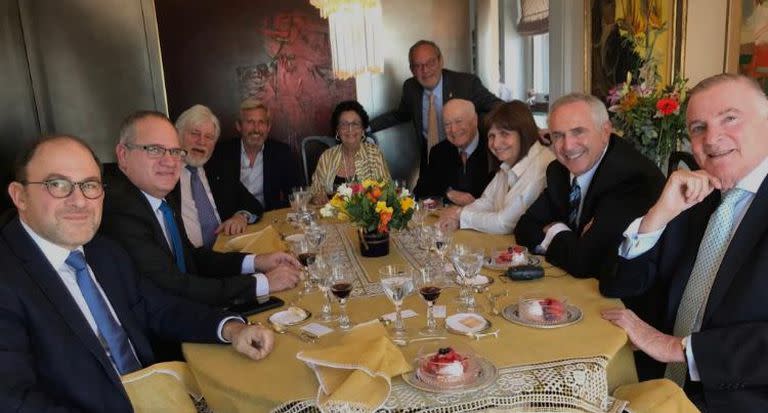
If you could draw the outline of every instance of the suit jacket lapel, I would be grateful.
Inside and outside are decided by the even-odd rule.
[[[9,246],[21,261],[24,268],[29,275],[38,285],[51,303],[51,307],[59,314],[75,335],[82,343],[84,347],[94,355],[114,383],[120,386],[120,380],[98,339],[56,271],[22,227],[18,218],[8,224],[4,232]]]
[[[594,212],[593,210],[596,197],[607,189],[614,187],[616,177],[612,172],[618,169],[613,164],[620,161],[614,152],[617,152],[617,144],[614,137],[610,137],[609,146],[606,152],[597,168],[593,177],[587,193],[581,196],[585,196],[579,221],[579,232],[593,218]]]

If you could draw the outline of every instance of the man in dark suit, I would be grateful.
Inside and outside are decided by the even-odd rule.
[[[104,217],[100,231],[122,244],[132,258],[140,274],[148,278],[164,289],[192,300],[218,306],[227,306],[250,300],[257,296],[294,287],[299,280],[299,263],[291,256],[282,252],[256,256],[237,253],[219,253],[204,247],[194,248],[189,242],[185,230],[179,219],[179,199],[173,191],[177,184],[185,151],[180,147],[176,130],[164,114],[150,111],[139,111],[127,117],[121,128],[119,142],[116,147],[119,170],[107,180]]]
[[[637,348],[661,363],[667,363],[665,376],[681,384],[693,402],[705,412],[756,412],[768,409],[768,271],[768,141],[764,136],[768,126],[768,101],[760,87],[753,79],[731,74],[720,74],[704,80],[691,90],[686,116],[692,151],[701,169],[697,171],[677,170],[670,176],[661,196],[648,212],[628,227],[619,251],[618,265],[612,276],[604,278],[600,291],[611,297],[632,297],[652,291],[657,293],[660,318],[644,321],[628,309],[605,310],[603,316],[626,330],[630,340]]]
[[[428,165],[420,170],[419,179],[414,190],[415,195],[420,198],[435,196],[445,197],[454,204],[460,206],[468,205],[481,195],[491,178],[488,162],[488,153],[486,140],[478,135],[478,120],[472,102],[462,99],[453,99],[445,104],[443,111],[443,122],[448,140],[440,142],[430,152]]]
[[[659,169],[622,139],[611,136],[612,127],[604,104],[593,96],[575,93],[559,98],[552,106],[549,119],[550,133],[557,162],[553,161],[547,169],[547,187],[521,218],[514,231],[517,242],[536,252],[546,254],[546,259],[577,277],[598,277],[603,264],[610,256],[605,253],[616,249],[621,241],[621,232],[634,217],[645,213],[661,191],[664,179]]]
[[[153,333],[175,341],[210,342],[231,342],[236,350],[256,360],[265,357],[273,348],[273,334],[264,328],[246,325],[242,319],[164,293],[136,274],[128,255],[114,242],[95,234],[100,222],[103,190],[98,162],[89,147],[79,139],[66,136],[43,138],[19,157],[15,180],[7,187],[19,215],[0,230],[0,265],[3,269],[0,289],[0,412],[133,412],[119,376],[153,364],[154,356],[146,334]]]
[[[215,171],[205,166],[212,155],[220,133],[219,119],[204,105],[194,105],[179,116],[175,125],[180,138],[182,147],[187,151],[187,156],[183,159],[186,167],[182,169],[179,184],[182,205],[181,213],[186,231],[190,241],[196,247],[205,246],[211,248],[218,234],[233,235],[242,233],[248,224],[256,223],[262,212],[262,207],[258,201],[245,187],[240,181],[239,176],[234,169],[219,169]]]
[[[235,126],[241,135],[240,139],[224,141],[219,143],[209,164],[211,172],[225,176],[236,174],[245,187],[257,198],[266,211],[290,206],[288,198],[292,188],[301,185],[300,167],[287,144],[272,139],[268,139],[271,125],[269,108],[262,102],[252,99],[247,99],[241,103],[239,118]]]
[[[374,132],[403,122],[412,121],[417,136],[421,142],[421,167],[424,168],[428,159],[428,151],[439,142],[445,140],[445,134],[442,128],[442,108],[450,99],[459,98],[471,101],[474,105],[478,115],[481,117],[502,101],[486,89],[476,75],[443,69],[443,58],[439,48],[433,41],[419,40],[409,50],[409,64],[413,76],[404,82],[401,98],[398,108],[375,118],[371,121],[371,128]]]

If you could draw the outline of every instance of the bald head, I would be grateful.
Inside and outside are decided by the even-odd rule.
[[[447,139],[455,146],[460,149],[464,149],[470,144],[477,134],[478,120],[474,104],[470,101],[462,99],[451,99],[444,104],[443,109],[443,123],[446,133]]]

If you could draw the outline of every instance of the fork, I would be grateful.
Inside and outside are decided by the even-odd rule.
[[[269,324],[273,331],[279,334],[283,334],[287,333],[296,337],[305,342],[311,343],[315,343],[318,337],[311,333],[304,331],[296,332],[298,331],[291,330],[281,325],[274,323],[269,322]]]
[[[501,329],[495,329],[497,330],[491,332],[485,333],[473,333],[471,332],[465,333],[465,335],[476,340],[480,340],[482,338],[492,336],[495,338],[498,338],[500,330]]]

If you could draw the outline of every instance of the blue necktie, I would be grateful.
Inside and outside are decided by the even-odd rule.
[[[166,201],[162,201],[160,208],[164,219],[166,231],[170,239],[177,266],[180,271],[184,273],[186,272],[186,267],[184,257],[184,253],[180,235],[172,210]]]
[[[571,188],[569,194],[569,205],[570,209],[569,213],[568,222],[569,227],[576,232],[578,225],[578,212],[580,204],[581,198],[581,189],[577,181],[576,177],[574,177],[572,183]]]
[[[214,211],[202,182],[199,176],[198,168],[190,165],[185,166],[190,173],[190,180],[192,197],[198,214],[198,219],[200,224],[203,242],[204,247],[210,248],[214,244],[216,237],[215,231],[219,224]]]
[[[106,301],[89,273],[84,256],[80,251],[72,251],[64,262],[75,270],[77,283],[96,323],[99,333],[108,346],[108,352],[119,372],[122,375],[141,369],[141,365],[137,359],[132,349],[128,338],[125,332],[112,315]]]

